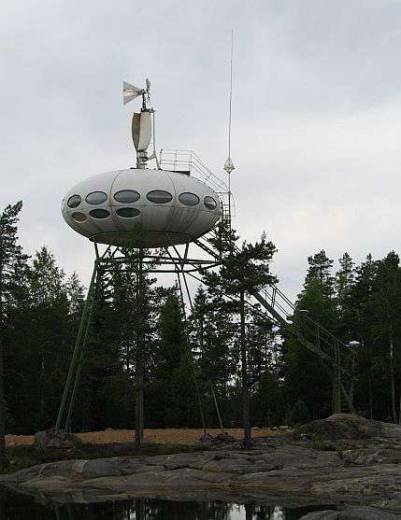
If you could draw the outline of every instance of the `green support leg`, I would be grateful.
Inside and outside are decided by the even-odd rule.
[[[91,297],[96,280],[98,267],[98,263],[96,259],[94,266],[87,297],[85,303],[76,340],[73,353],[65,385],[56,423],[56,429],[60,429],[65,412],[67,400],[70,393],[71,385],[79,362],[82,343],[82,341],[87,329],[87,324],[91,309],[93,305],[93,302]]]
[[[65,430],[70,433],[71,430],[71,421],[77,393],[79,385],[81,371],[83,366],[85,353],[91,324],[92,320],[97,291],[98,281],[98,274],[88,292],[88,312],[85,330],[80,350],[80,354],[77,366],[71,397],[69,403],[69,407],[65,425]]]
[[[88,303],[89,309],[87,318],[86,323],[85,331],[82,342],[80,350],[80,354],[77,366],[73,388],[70,400],[65,426],[65,431],[71,432],[71,421],[77,393],[79,385],[81,371],[83,366],[85,353],[91,324],[92,320],[95,303],[96,299],[97,287],[97,276],[92,286],[92,290],[88,291],[88,300],[90,297],[90,301]]]
[[[224,432],[224,429],[222,420],[218,403],[214,389],[214,387],[212,383],[210,383],[212,394],[216,411],[218,419],[221,432]]]

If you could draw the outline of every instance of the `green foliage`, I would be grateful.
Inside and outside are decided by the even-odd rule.
[[[124,264],[109,259],[109,268],[102,273],[96,295],[96,302],[72,429],[133,428],[136,389],[139,367],[143,367],[145,402],[145,426],[201,426],[200,403],[207,426],[219,426],[215,398],[225,427],[243,424],[244,388],[252,424],[261,426],[287,423],[296,424],[330,415],[332,403],[331,369],[315,354],[307,350],[291,330],[281,330],[252,299],[254,292],[276,281],[269,268],[276,248],[263,234],[256,243],[239,245],[235,232],[222,223],[211,241],[222,255],[219,268],[202,274],[204,285],[197,289],[190,314],[186,316],[178,287],[159,287],[145,264],[140,271],[141,254],[128,254]],[[85,290],[76,273],[67,278],[48,248],[42,247],[29,259],[18,243],[17,225],[22,203],[7,206],[0,216],[0,456],[2,432],[29,433],[52,426],[55,420],[85,299]],[[401,395],[401,270],[398,254],[391,252],[379,261],[369,256],[358,266],[346,252],[339,260],[339,269],[334,273],[333,262],[322,250],[308,258],[307,274],[292,317],[293,332],[300,333],[311,342],[317,343],[315,322],[340,338],[341,363],[347,372],[344,382],[358,412],[369,417],[398,421]],[[332,355],[327,345],[322,343],[321,348]]]
[[[329,415],[331,408],[331,381],[327,370],[320,357],[309,351],[295,336],[287,336],[283,346],[284,358],[285,391],[286,390],[290,420],[294,421],[293,410],[296,403],[303,402],[306,409],[303,414],[304,418],[309,417],[313,419]],[[337,333],[338,315],[336,301],[334,297],[334,279],[331,273],[332,260],[328,259],[323,250],[307,260],[309,265],[303,289],[298,298],[292,319],[294,328],[313,343],[317,341],[314,323],[318,323],[333,333]]]
[[[176,290],[174,288],[167,290],[159,289],[159,313],[157,329],[157,340],[155,346],[156,351],[153,370],[151,375],[152,383],[149,388],[150,393],[148,413],[148,420],[151,424],[164,427],[179,426],[185,426],[191,423],[199,426],[199,415],[197,407],[197,399],[195,381],[196,376],[187,335],[186,326],[182,312],[182,307]]]

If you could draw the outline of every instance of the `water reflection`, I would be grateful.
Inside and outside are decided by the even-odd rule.
[[[98,504],[83,505],[77,504],[68,504],[60,506],[39,504],[28,497],[21,495],[11,494],[7,492],[0,497],[0,520],[11,520],[65,520],[98,520],[102,519],[123,520],[175,520],[179,519],[188,520],[298,520],[308,512],[324,508],[284,508],[278,505],[266,506],[246,504],[247,505],[231,504],[217,501],[211,502],[180,502],[147,498],[133,500],[129,502],[113,502]]]

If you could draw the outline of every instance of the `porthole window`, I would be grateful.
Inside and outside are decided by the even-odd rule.
[[[88,204],[95,205],[101,204],[107,200],[107,195],[105,192],[99,191],[95,191],[90,193],[86,196],[86,200]]]
[[[81,198],[79,195],[75,194],[69,198],[67,203],[68,207],[73,208],[74,208],[78,207],[81,202]]]
[[[124,203],[132,203],[137,201],[140,199],[140,195],[137,191],[133,190],[120,190],[114,194],[114,198],[117,202]]]
[[[87,220],[87,216],[83,213],[79,212],[76,212],[72,213],[72,219],[76,221],[77,222],[81,223]]]
[[[152,190],[154,191],[150,191],[147,195],[147,199],[152,202],[160,204],[167,203],[171,201],[173,197],[169,192],[162,190]]]
[[[97,219],[102,219],[106,218],[110,215],[109,211],[108,211],[104,209],[94,209],[89,212],[89,213],[91,216]]]
[[[206,196],[204,199],[204,203],[205,207],[211,210],[212,210],[216,209],[217,205],[217,204],[216,200],[212,197],[210,196]]]
[[[199,204],[200,199],[199,198],[196,194],[188,192],[184,192],[179,195],[179,201],[183,204],[189,206],[194,206],[198,204]]]
[[[135,217],[139,215],[140,213],[139,209],[127,207],[123,207],[116,210],[116,212],[120,217],[129,218]]]

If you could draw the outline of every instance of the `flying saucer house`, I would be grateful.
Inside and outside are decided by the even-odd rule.
[[[188,243],[202,236],[214,227],[222,215],[222,201],[218,193],[204,182],[192,176],[190,171],[169,171],[160,168],[155,149],[149,158],[147,151],[152,139],[154,124],[154,112],[152,108],[148,108],[150,83],[148,81],[146,90],[124,83],[124,103],[141,95],[143,100],[141,113],[133,113],[132,126],[132,135],[137,154],[137,167],[105,173],[91,177],[73,187],[65,196],[62,203],[62,213],[67,224],[78,233],[97,243],[123,247],[137,247],[156,248]],[[149,159],[155,159],[158,167],[154,169],[145,168]]]
[[[105,272],[118,262],[123,266],[132,251],[137,250],[138,272],[142,272],[144,262],[151,272],[176,273],[179,287],[181,287],[180,276],[184,278],[184,285],[188,289],[184,274],[214,266],[219,261],[214,254],[197,240],[214,228],[218,221],[227,215],[227,202],[223,202],[229,193],[223,183],[213,175],[194,153],[189,152],[189,160],[185,159],[180,151],[156,153],[154,133],[154,111],[150,106],[150,84],[147,79],[145,90],[123,83],[124,104],[140,96],[142,100],[141,111],[132,115],[132,136],[137,156],[136,167],[104,173],[86,179],[70,189],[62,200],[62,214],[67,224],[75,231],[94,243],[96,255],[93,272],[84,306],[67,377],[57,417],[56,428],[64,427],[68,431],[71,427],[71,418],[79,386],[79,380],[96,300],[97,289]],[[137,369],[136,429],[139,446],[143,438],[143,373],[139,362]],[[201,257],[188,257],[189,246],[193,241],[202,251]],[[156,168],[147,168],[150,160],[156,161]],[[106,244],[105,252],[99,251],[98,244]],[[142,276],[138,275],[138,292],[140,293]],[[149,155],[147,150],[153,142],[153,150]],[[184,248],[174,247],[184,243]],[[157,251],[146,252],[154,247]],[[205,252],[209,254],[209,258],[205,258]]]

